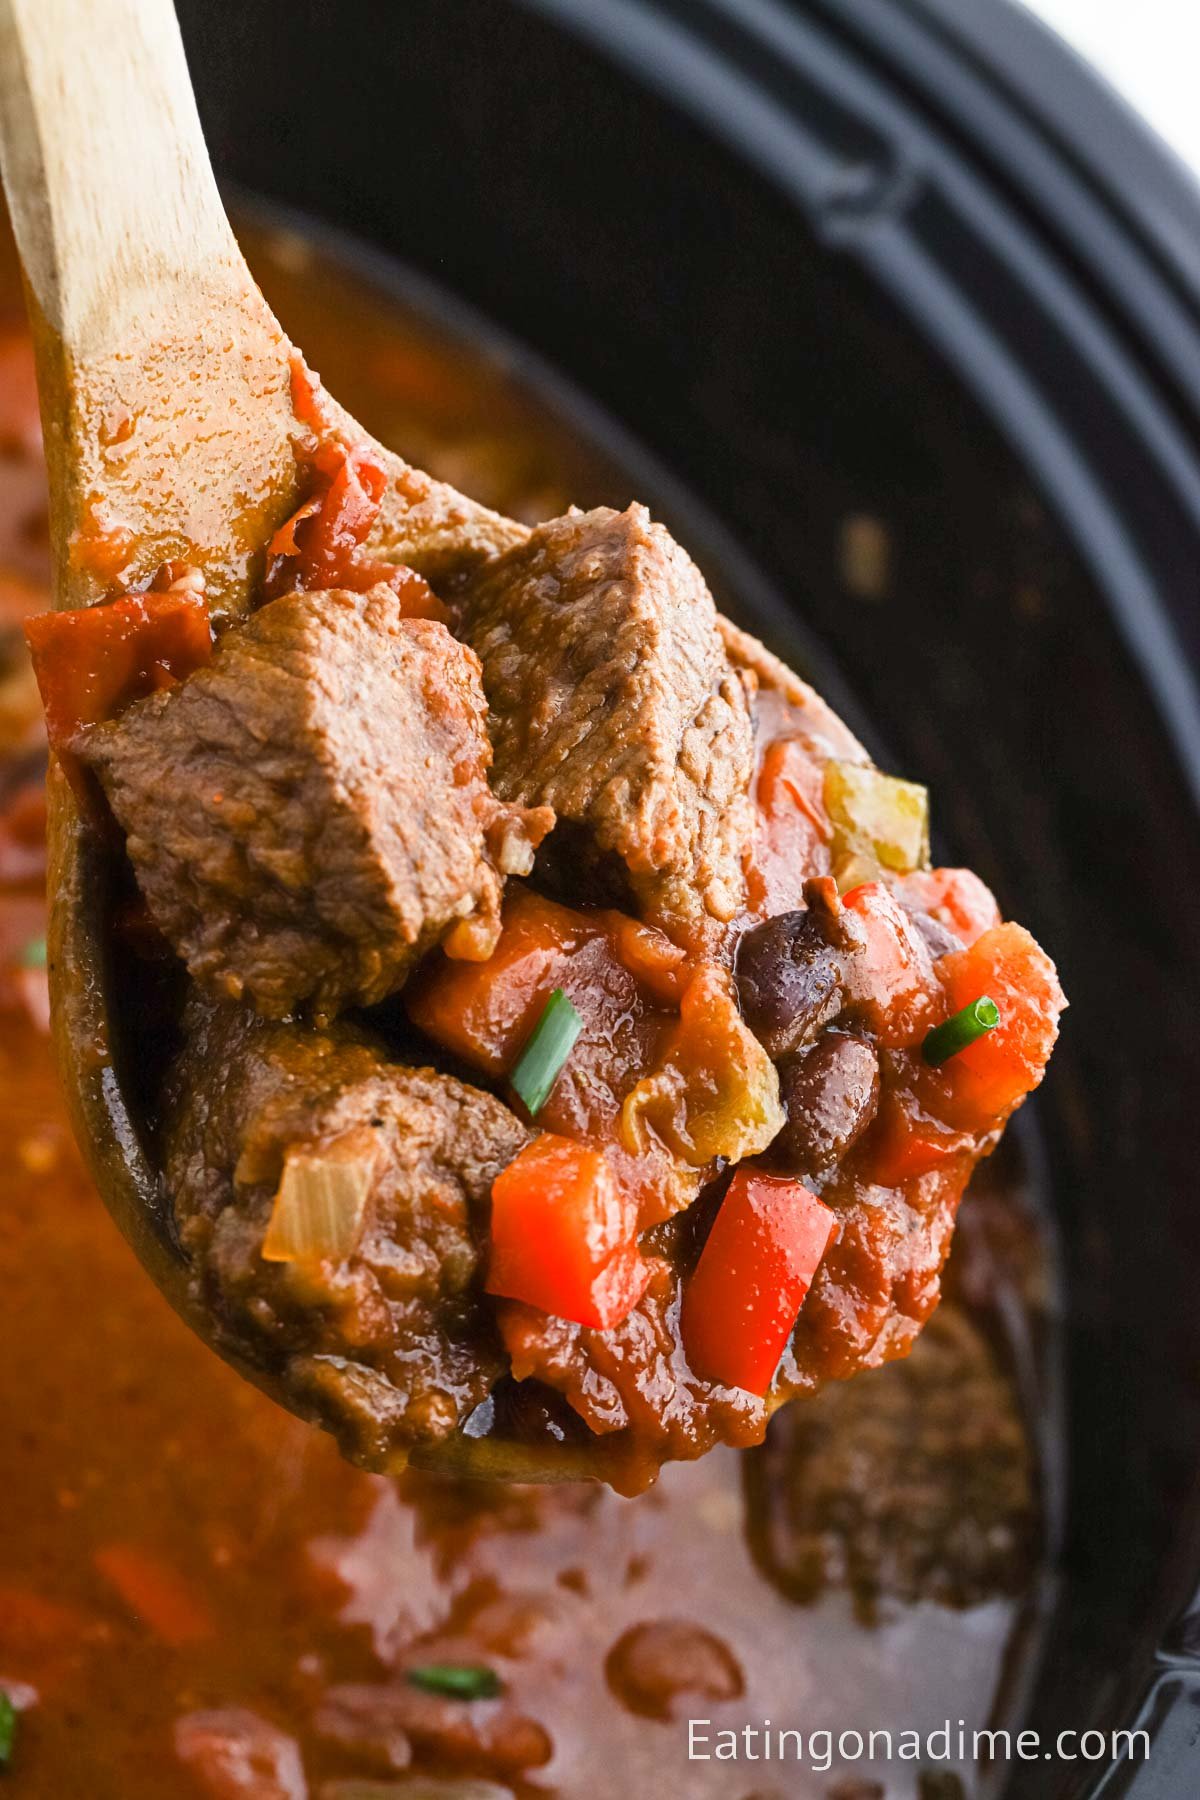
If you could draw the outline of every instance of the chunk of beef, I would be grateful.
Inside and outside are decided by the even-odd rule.
[[[406,1443],[443,1437],[485,1397],[505,1365],[480,1288],[478,1262],[493,1179],[527,1141],[529,1132],[498,1100],[441,1074],[391,1063],[367,1036],[342,1023],[326,1031],[262,1021],[244,1008],[214,1007],[195,996],[184,1014],[185,1045],[168,1077],[164,1099],[163,1164],[183,1247],[193,1260],[193,1298],[213,1313],[230,1337],[261,1360],[280,1359],[290,1388],[304,1393],[358,1461],[380,1464]],[[264,1239],[288,1160],[347,1156],[356,1158],[367,1190],[353,1245],[343,1254],[286,1261],[263,1260]]]
[[[225,635],[210,665],[79,737],[77,751],[103,782],[154,919],[200,983],[217,996],[250,998],[265,1016],[282,1017],[306,1001],[321,1021],[349,1003],[375,1003],[397,987],[415,961],[453,927],[468,953],[486,953],[496,934],[503,873],[532,865],[532,843],[550,822],[549,814],[530,819],[493,801],[485,778],[490,757],[477,660],[438,623],[403,618],[394,592],[378,587],[362,595],[339,590],[283,596]]]
[[[724,654],[711,595],[694,564],[666,531],[636,504],[620,515],[608,508],[569,514],[534,529],[527,543],[483,567],[463,597],[463,631],[482,661],[495,752],[495,790],[508,801],[547,805],[577,829],[562,838],[591,852],[598,864],[617,859],[646,914],[676,935],[709,937],[738,913],[744,898],[743,860],[752,835],[752,728],[745,685]]]
[[[806,1405],[788,1408],[773,1422],[765,1447],[748,1464],[748,1489],[755,1539],[773,1576],[791,1597],[809,1603],[831,1587],[848,1587],[860,1618],[872,1624],[897,1607],[925,1601],[962,1608],[1022,1590],[1030,1572],[1037,1520],[1029,1453],[1017,1397],[984,1337],[961,1310],[947,1302],[934,1317],[911,1356],[864,1382],[836,1382]]]

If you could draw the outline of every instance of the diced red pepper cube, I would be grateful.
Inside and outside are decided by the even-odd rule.
[[[682,1311],[683,1342],[694,1371],[707,1379],[765,1396],[819,1265],[838,1228],[836,1214],[797,1181],[740,1169],[732,1180],[685,1293]]]
[[[491,1251],[486,1282],[487,1292],[519,1300],[549,1314],[606,1331],[626,1317],[644,1293],[650,1271],[637,1250],[637,1202],[620,1188],[602,1149],[543,1132],[494,1180],[492,1192]]]
[[[561,984],[573,961],[592,935],[588,919],[529,890],[511,885],[505,900],[503,931],[492,956],[483,964],[431,957],[404,991],[408,1013],[417,1027],[464,1061],[496,1078],[510,1072],[555,986]]]
[[[387,483],[387,474],[376,452],[368,445],[348,445],[335,438],[323,441],[311,457],[314,471],[325,486],[315,506],[311,500],[301,511],[305,518],[302,554],[314,570],[343,573],[352,553],[363,544],[376,518]],[[280,533],[271,543],[270,554],[280,553]],[[294,539],[294,526],[298,521],[293,520],[283,529]]]

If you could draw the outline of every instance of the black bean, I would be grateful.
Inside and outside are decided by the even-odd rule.
[[[826,915],[816,909],[781,914],[744,934],[737,949],[736,976],[742,1009],[747,1022],[773,1059],[779,1059],[812,1039],[841,1009],[843,1002],[844,966],[842,952],[831,941]]]
[[[879,1094],[879,1068],[875,1048],[863,1038],[831,1030],[801,1054],[788,1059],[780,1069],[781,1097],[788,1120],[773,1146],[773,1156],[792,1173],[821,1176],[837,1165],[875,1117]]]

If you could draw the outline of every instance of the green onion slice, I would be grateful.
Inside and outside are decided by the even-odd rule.
[[[4,1690],[0,1688],[0,1768],[6,1768],[11,1761],[17,1732],[18,1712],[10,1697]]]
[[[577,1009],[561,988],[556,988],[551,994],[539,1019],[523,1049],[511,1077],[511,1084],[532,1116],[536,1116],[550,1094],[582,1029],[583,1021]]]
[[[43,968],[47,967],[47,947],[46,938],[42,936],[31,940],[25,945],[21,953],[20,960],[21,966],[30,969]]]
[[[985,995],[961,1009],[940,1025],[930,1030],[923,1042],[922,1053],[926,1062],[936,1068],[978,1039],[996,1028],[1001,1018],[1000,1011],[993,1000]]]
[[[487,1666],[479,1665],[430,1664],[408,1668],[405,1679],[412,1685],[429,1692],[460,1699],[494,1698],[501,1692],[501,1684],[495,1672]]]

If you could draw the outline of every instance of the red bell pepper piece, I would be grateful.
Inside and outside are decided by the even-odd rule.
[[[740,1169],[734,1176],[684,1295],[681,1321],[684,1345],[692,1368],[705,1378],[765,1396],[819,1265],[838,1228],[836,1214],[797,1181]]]
[[[487,1292],[522,1301],[546,1313],[605,1331],[622,1321],[642,1297],[651,1273],[637,1248],[637,1209],[635,1201],[620,1189],[602,1149],[543,1132],[494,1180],[492,1192],[491,1252],[486,1283]]]
[[[44,1698],[73,1677],[77,1680],[95,1646],[111,1639],[111,1630],[102,1616],[43,1594],[34,1588],[17,1585],[15,1579],[11,1585],[0,1583],[0,1664],[6,1671],[5,1689],[10,1691],[8,1678],[18,1672]],[[32,1582],[40,1572],[32,1568],[21,1572]]]
[[[93,1555],[96,1567],[129,1609],[145,1622],[159,1639],[172,1648],[180,1648],[215,1635],[216,1625],[202,1594],[174,1568],[149,1551],[133,1544],[117,1543],[101,1546]]]

